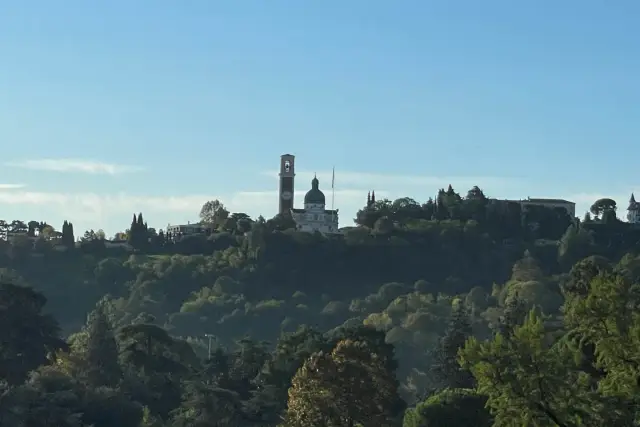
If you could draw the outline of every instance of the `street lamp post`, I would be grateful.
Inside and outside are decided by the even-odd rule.
[[[205,334],[204,336],[208,338],[208,360],[212,359],[211,358],[212,343],[212,339],[216,338],[216,336],[212,334]]]

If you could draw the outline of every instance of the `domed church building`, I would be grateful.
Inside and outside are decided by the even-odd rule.
[[[315,175],[311,183],[311,188],[306,194],[304,198],[304,209],[291,208],[291,214],[296,224],[296,230],[306,232],[319,232],[323,234],[335,234],[339,233],[338,209],[330,210],[325,209],[326,205],[325,196],[323,192],[319,189],[319,181]]]

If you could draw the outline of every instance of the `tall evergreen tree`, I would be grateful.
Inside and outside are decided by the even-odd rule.
[[[138,222],[138,218],[134,212],[131,224],[129,230],[128,240],[129,244],[135,248],[138,248],[140,237],[139,239],[140,232],[140,228]]]
[[[90,384],[95,387],[104,385],[109,386],[115,386],[118,382],[121,376],[121,371],[118,361],[118,348],[115,339],[112,327],[102,308],[99,305],[89,316],[86,327],[87,337],[86,359],[87,365],[87,377]]]
[[[63,222],[62,231],[62,243],[66,246],[70,248],[74,246],[75,241],[73,229],[73,224],[66,220]]]
[[[464,347],[466,340],[473,334],[468,312],[461,302],[454,309],[447,328],[436,349],[433,355],[434,363],[432,366],[431,371],[438,388],[474,388],[474,380],[473,376],[469,371],[462,368],[458,361],[458,351]]]
[[[133,217],[129,232],[129,242],[134,248],[139,249],[144,249],[148,244],[148,228],[143,218],[142,213],[137,214],[139,215],[134,214]]]
[[[137,217],[135,213],[134,212],[130,228],[130,235],[135,235],[138,226]]]
[[[68,245],[69,247],[73,247],[75,243],[75,239],[73,225],[70,221],[68,224]]]

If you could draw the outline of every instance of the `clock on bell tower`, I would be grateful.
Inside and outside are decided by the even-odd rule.
[[[294,181],[295,173],[294,164],[295,156],[288,154],[281,155],[279,179],[279,213],[282,214],[286,212],[290,212],[294,205]]]

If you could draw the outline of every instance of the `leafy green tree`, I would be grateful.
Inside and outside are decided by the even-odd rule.
[[[544,274],[537,259],[533,256],[529,250],[526,250],[523,257],[513,265],[511,280],[523,282],[532,281],[539,281],[544,278]]]
[[[85,356],[88,370],[87,375],[90,384],[95,387],[104,385],[109,386],[113,386],[117,385],[121,378],[122,373],[118,360],[118,349],[114,334],[112,327],[101,306],[98,306],[89,316],[86,328],[87,336],[87,344]]]
[[[560,240],[560,243],[558,247],[558,260],[560,264],[566,268],[571,266],[581,259],[585,258],[594,251],[594,245],[593,234],[577,223],[572,223],[568,228]]]
[[[301,327],[295,332],[282,334],[271,357],[266,362],[256,380],[260,386],[250,404],[253,416],[263,422],[277,423],[281,414],[285,411],[288,391],[291,386],[293,377],[306,360],[313,354],[319,351],[330,350],[330,346],[319,331],[308,327]]]
[[[581,260],[573,265],[565,281],[561,285],[565,298],[570,299],[577,297],[583,297],[587,296],[590,290],[592,280],[596,277],[602,274],[612,273],[612,268],[609,262],[606,258],[599,256],[592,256]]]
[[[488,398],[478,394],[474,389],[445,389],[420,403],[414,408],[408,409],[403,420],[403,427],[493,427],[493,420],[489,412],[485,407]]]
[[[65,347],[65,343],[60,339],[58,323],[49,315],[43,314],[43,309],[46,303],[46,297],[29,287],[0,282],[0,347],[0,378],[4,379],[10,384],[18,384],[25,380],[28,372],[48,362],[48,354]]]
[[[59,370],[57,366],[46,366],[33,371],[24,384],[0,390],[0,422],[3,427],[43,426],[80,427],[90,426],[97,427],[139,427],[142,417],[142,408],[138,403],[133,402],[124,395],[115,390],[106,388],[85,388],[81,382]]]
[[[599,387],[605,396],[626,398],[630,407],[638,407],[640,391],[640,316],[637,311],[640,304],[640,289],[619,274],[600,274],[591,280],[589,292],[585,297],[568,300],[565,309],[567,325],[584,341],[593,343],[597,367],[604,369],[607,375],[600,380]]]
[[[378,233],[383,234],[387,234],[393,231],[394,227],[393,221],[388,217],[387,216],[383,216],[376,220],[376,221],[373,228]]]
[[[608,198],[602,198],[597,200],[590,206],[590,211],[593,215],[597,217],[601,217],[607,212],[614,212],[618,209],[615,200]]]
[[[229,212],[220,201],[216,199],[216,200],[207,201],[201,208],[199,216],[202,223],[209,225],[214,229],[223,226],[229,217]]]
[[[187,367],[178,360],[176,356],[176,341],[168,334],[166,330],[158,326],[147,323],[139,323],[125,326],[118,331],[118,340],[120,343],[120,356],[125,363],[140,369],[144,369],[146,373],[158,372],[186,373]]]
[[[510,338],[517,327],[521,326],[526,318],[527,312],[526,305],[524,301],[516,295],[510,298],[507,298],[505,308],[504,306],[503,314],[500,319],[499,328],[499,332],[506,338]]]
[[[28,230],[27,233],[29,237],[35,237],[36,235],[36,231],[39,231],[39,223],[38,221],[34,221],[32,220],[27,223]]]
[[[172,415],[173,427],[217,427],[240,426],[244,420],[242,405],[238,395],[232,391],[220,388],[214,385],[208,385],[195,381],[187,384],[184,394],[183,401],[180,407],[173,411]]]
[[[121,328],[117,334],[120,350],[120,358],[125,376],[122,386],[123,391],[148,408],[152,416],[167,420],[170,412],[180,405],[181,397],[181,381],[187,379],[190,372],[198,367],[189,365],[196,358],[191,347],[184,348],[178,340],[174,340],[165,330],[145,321],[149,320],[144,318],[145,322],[127,325]]]
[[[4,427],[43,426],[70,427],[84,427],[82,420],[82,402],[81,391],[76,381],[60,372],[52,369],[42,369],[31,374],[25,384],[3,390],[0,401],[0,423]]]
[[[584,375],[576,370],[572,354],[564,347],[550,341],[542,319],[535,311],[531,311],[522,326],[515,328],[512,337],[508,340],[499,333],[489,342],[483,343],[472,337],[461,352],[460,359],[462,366],[471,370],[477,381],[477,390],[488,397],[487,404],[495,418],[494,426],[530,425],[556,427],[571,427],[597,425],[602,425],[597,417],[598,404],[589,388]]]
[[[338,427],[351,427],[359,424],[364,425],[389,426],[394,425],[398,385],[393,373],[387,369],[385,357],[377,355],[366,342],[345,340],[339,342],[331,353],[318,353],[312,356],[299,370],[293,380],[289,395],[288,407],[285,419],[285,426],[331,425]]]

